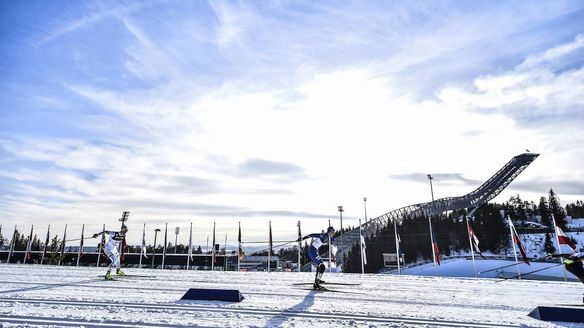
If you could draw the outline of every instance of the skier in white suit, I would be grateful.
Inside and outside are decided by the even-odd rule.
[[[113,280],[111,273],[112,268],[115,267],[117,275],[124,276],[125,274],[120,268],[120,256],[118,250],[118,246],[119,242],[123,241],[128,230],[127,226],[123,225],[122,226],[120,231],[103,231],[99,233],[94,234],[92,238],[97,238],[99,235],[106,234],[110,237],[107,243],[104,248],[105,255],[107,255],[111,262],[105,277],[106,280]]]

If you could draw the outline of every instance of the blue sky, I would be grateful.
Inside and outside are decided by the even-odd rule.
[[[320,230],[329,220],[338,218],[337,205],[344,205],[347,226],[363,215],[365,195],[369,216],[377,216],[396,208],[429,200],[427,173],[435,174],[435,197],[457,196],[472,191],[511,158],[527,149],[542,154],[496,201],[503,201],[515,193],[535,202],[552,187],[565,202],[584,198],[584,129],[584,4],[578,1],[480,2],[413,2],[211,1],[89,2],[67,1],[1,2],[0,7],[0,224],[61,228],[66,222],[79,231],[82,223],[94,230],[104,222],[113,227],[122,210],[130,210],[134,230],[147,223],[150,231],[164,222],[185,227],[193,220],[197,238],[203,240],[216,220],[220,230],[235,239],[236,223],[241,220],[249,238],[262,238],[271,219],[276,234],[293,237],[297,219],[309,230]]]

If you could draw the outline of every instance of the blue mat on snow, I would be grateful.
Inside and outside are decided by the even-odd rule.
[[[217,301],[234,302],[238,302],[243,301],[244,297],[238,290],[216,289],[205,289],[191,288],[182,296],[181,300],[194,300]]]
[[[545,321],[554,321],[565,322],[580,323],[584,323],[584,307],[577,307],[581,305],[568,306],[564,307],[557,307],[539,306],[537,307],[529,313],[529,316],[533,318]]]

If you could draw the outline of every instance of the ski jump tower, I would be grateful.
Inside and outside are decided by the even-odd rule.
[[[361,228],[363,231],[364,237],[372,235],[378,227],[387,225],[395,220],[399,223],[406,217],[419,216],[419,215],[432,216],[440,214],[447,211],[457,210],[467,208],[473,208],[486,203],[497,196],[503,190],[524,170],[540,155],[528,152],[514,157],[489,179],[475,190],[463,196],[442,198],[431,202],[421,203],[400,208],[384,214],[362,224]],[[337,257],[342,260],[355,243],[359,242],[359,227],[343,234],[343,248],[338,250]]]

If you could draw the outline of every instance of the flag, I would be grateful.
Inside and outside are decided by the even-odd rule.
[[[33,227],[35,226],[31,226],[31,230],[27,244],[26,253],[25,257],[26,257],[27,260],[30,260],[32,256],[32,245]]]
[[[362,248],[362,252],[363,264],[366,265],[367,263],[366,252],[366,248],[365,239],[361,233],[360,238]]]
[[[125,253],[127,246],[126,240],[125,236],[122,240],[121,245],[121,251],[120,262],[123,262],[125,258]]]
[[[399,233],[398,228],[397,220],[395,218],[394,220],[394,225],[395,241],[395,245],[397,258],[398,272],[400,271],[401,250],[400,249],[401,238]]]
[[[301,230],[301,224],[300,219],[297,223],[298,231],[298,241],[299,243],[302,239]]]
[[[238,255],[240,260],[243,260],[244,256],[243,246],[242,242],[241,231],[241,225],[239,221],[238,241]]]
[[[84,225],[82,225],[82,230],[80,242],[80,247],[79,254],[78,258],[81,258],[83,256],[83,252],[84,236]]]
[[[148,259],[146,249],[145,232],[145,225],[144,223],[143,232],[143,236],[142,240],[141,249],[142,256],[143,256],[147,259]]]
[[[269,240],[268,257],[268,261],[267,266],[268,272],[270,272],[271,266],[271,259],[273,243],[272,235],[271,222],[270,220],[269,223]]]
[[[513,224],[511,220],[509,220],[511,226],[513,242],[518,246],[521,255],[523,260],[526,264],[530,265],[525,249]]]
[[[432,238],[432,247],[435,259],[438,266],[440,266],[440,257],[439,248],[436,237],[435,236],[434,231],[432,231],[431,240]]]
[[[577,247],[576,246],[572,241],[563,231],[560,227],[554,224],[555,226],[555,231],[560,245],[567,245],[575,251]],[[559,250],[557,251],[561,253],[561,251]]]
[[[102,230],[102,232],[103,232],[101,236],[100,247],[100,254],[104,249],[106,244],[105,233],[105,224]]]
[[[10,245],[8,258],[7,262],[9,263],[11,257],[14,251],[17,228],[17,225],[15,225],[15,226],[12,239],[11,238],[11,243]]]
[[[477,253],[484,259],[485,259],[480,250],[478,244],[479,246],[479,240],[474,232],[473,228],[472,227],[468,221],[467,222],[467,226],[469,233],[472,245],[471,245],[476,253]]]
[[[45,256],[46,256],[48,248],[50,236],[50,223],[48,226],[46,238],[43,251],[43,260]]]
[[[271,220],[269,223],[269,251],[271,254],[272,250],[273,244],[272,232],[271,225]]]
[[[398,227],[396,224],[396,232],[397,240],[400,244],[401,242],[401,237],[399,233]]]
[[[63,235],[63,239],[60,252],[61,256],[61,258],[64,258],[65,246],[66,241],[66,237],[67,225],[65,225],[64,233]]]

